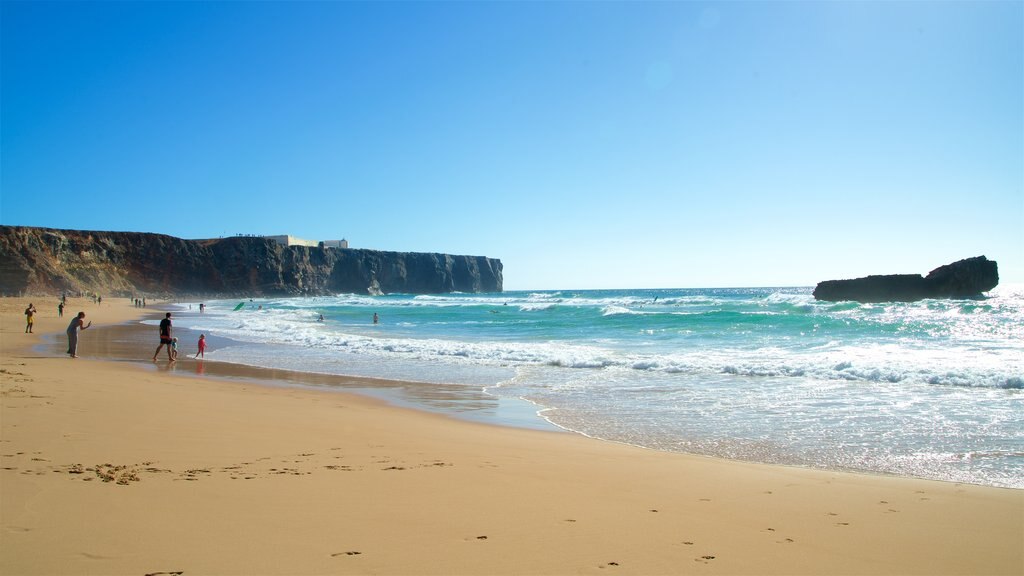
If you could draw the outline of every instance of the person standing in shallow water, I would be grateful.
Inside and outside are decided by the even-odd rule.
[[[168,312],[163,320],[161,320],[159,327],[160,343],[153,356],[153,361],[156,361],[161,349],[166,345],[169,363],[174,361],[172,346],[173,342],[172,337],[172,325],[171,318],[172,314]]]
[[[69,343],[68,354],[73,358],[77,358],[78,335],[80,330],[85,330],[91,326],[91,321],[87,324],[85,324],[84,319],[86,315],[84,311],[82,311],[75,317],[69,325],[66,332],[68,337]]]

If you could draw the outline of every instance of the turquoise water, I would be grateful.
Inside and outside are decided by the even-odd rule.
[[[880,473],[1024,488],[1024,289],[998,288],[987,300],[876,304],[816,302],[807,288],[551,291],[425,296],[402,295],[259,299],[232,313],[238,301],[207,302],[207,313],[179,313],[175,325],[229,340],[206,354],[212,360],[294,370],[461,386],[499,397],[531,401],[540,416],[560,427],[594,437],[652,448],[765,462]]]

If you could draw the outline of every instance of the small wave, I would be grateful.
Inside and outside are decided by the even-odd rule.
[[[561,292],[555,292],[553,293],[532,293],[528,294],[528,298],[534,300],[538,300],[557,299],[561,298]]]
[[[605,307],[602,311],[602,316],[629,315],[638,313],[625,307],[612,305]]]
[[[525,312],[531,312],[547,310],[553,309],[557,306],[557,302],[544,302],[540,303],[526,303],[519,306],[519,310]]]
[[[1018,377],[1011,377],[1006,380],[1004,384],[1001,388],[1010,389],[1024,389],[1024,378]]]
[[[576,369],[599,368],[604,368],[615,365],[613,361],[595,358],[580,357],[576,358],[553,358],[548,360],[545,365],[553,367],[572,368]]]
[[[783,292],[774,292],[765,298],[764,301],[770,303],[781,303],[799,305],[810,304],[814,302],[813,296],[809,294],[798,294]]]

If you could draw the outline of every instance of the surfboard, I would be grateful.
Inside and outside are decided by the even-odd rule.
[[[237,311],[244,307],[245,302],[240,302],[233,310],[233,311]]]

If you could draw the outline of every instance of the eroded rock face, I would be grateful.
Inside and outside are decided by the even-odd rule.
[[[932,298],[951,298],[958,299],[982,297],[984,293],[996,287],[999,281],[997,263],[981,256],[958,261],[932,270],[926,277],[912,274],[890,275],[879,275],[847,280],[830,280],[819,283],[812,294],[817,300],[840,301],[848,300],[864,302],[911,301]]]
[[[299,246],[284,247],[268,239],[256,237],[235,237],[207,240],[186,240],[160,234],[61,230],[26,227],[0,226],[0,293],[11,295],[26,292],[53,293],[87,291],[123,296],[140,293],[153,295],[198,294],[233,296],[399,293],[502,292],[502,265],[500,260],[485,257],[426,253],[405,253],[355,249],[316,248]]]

